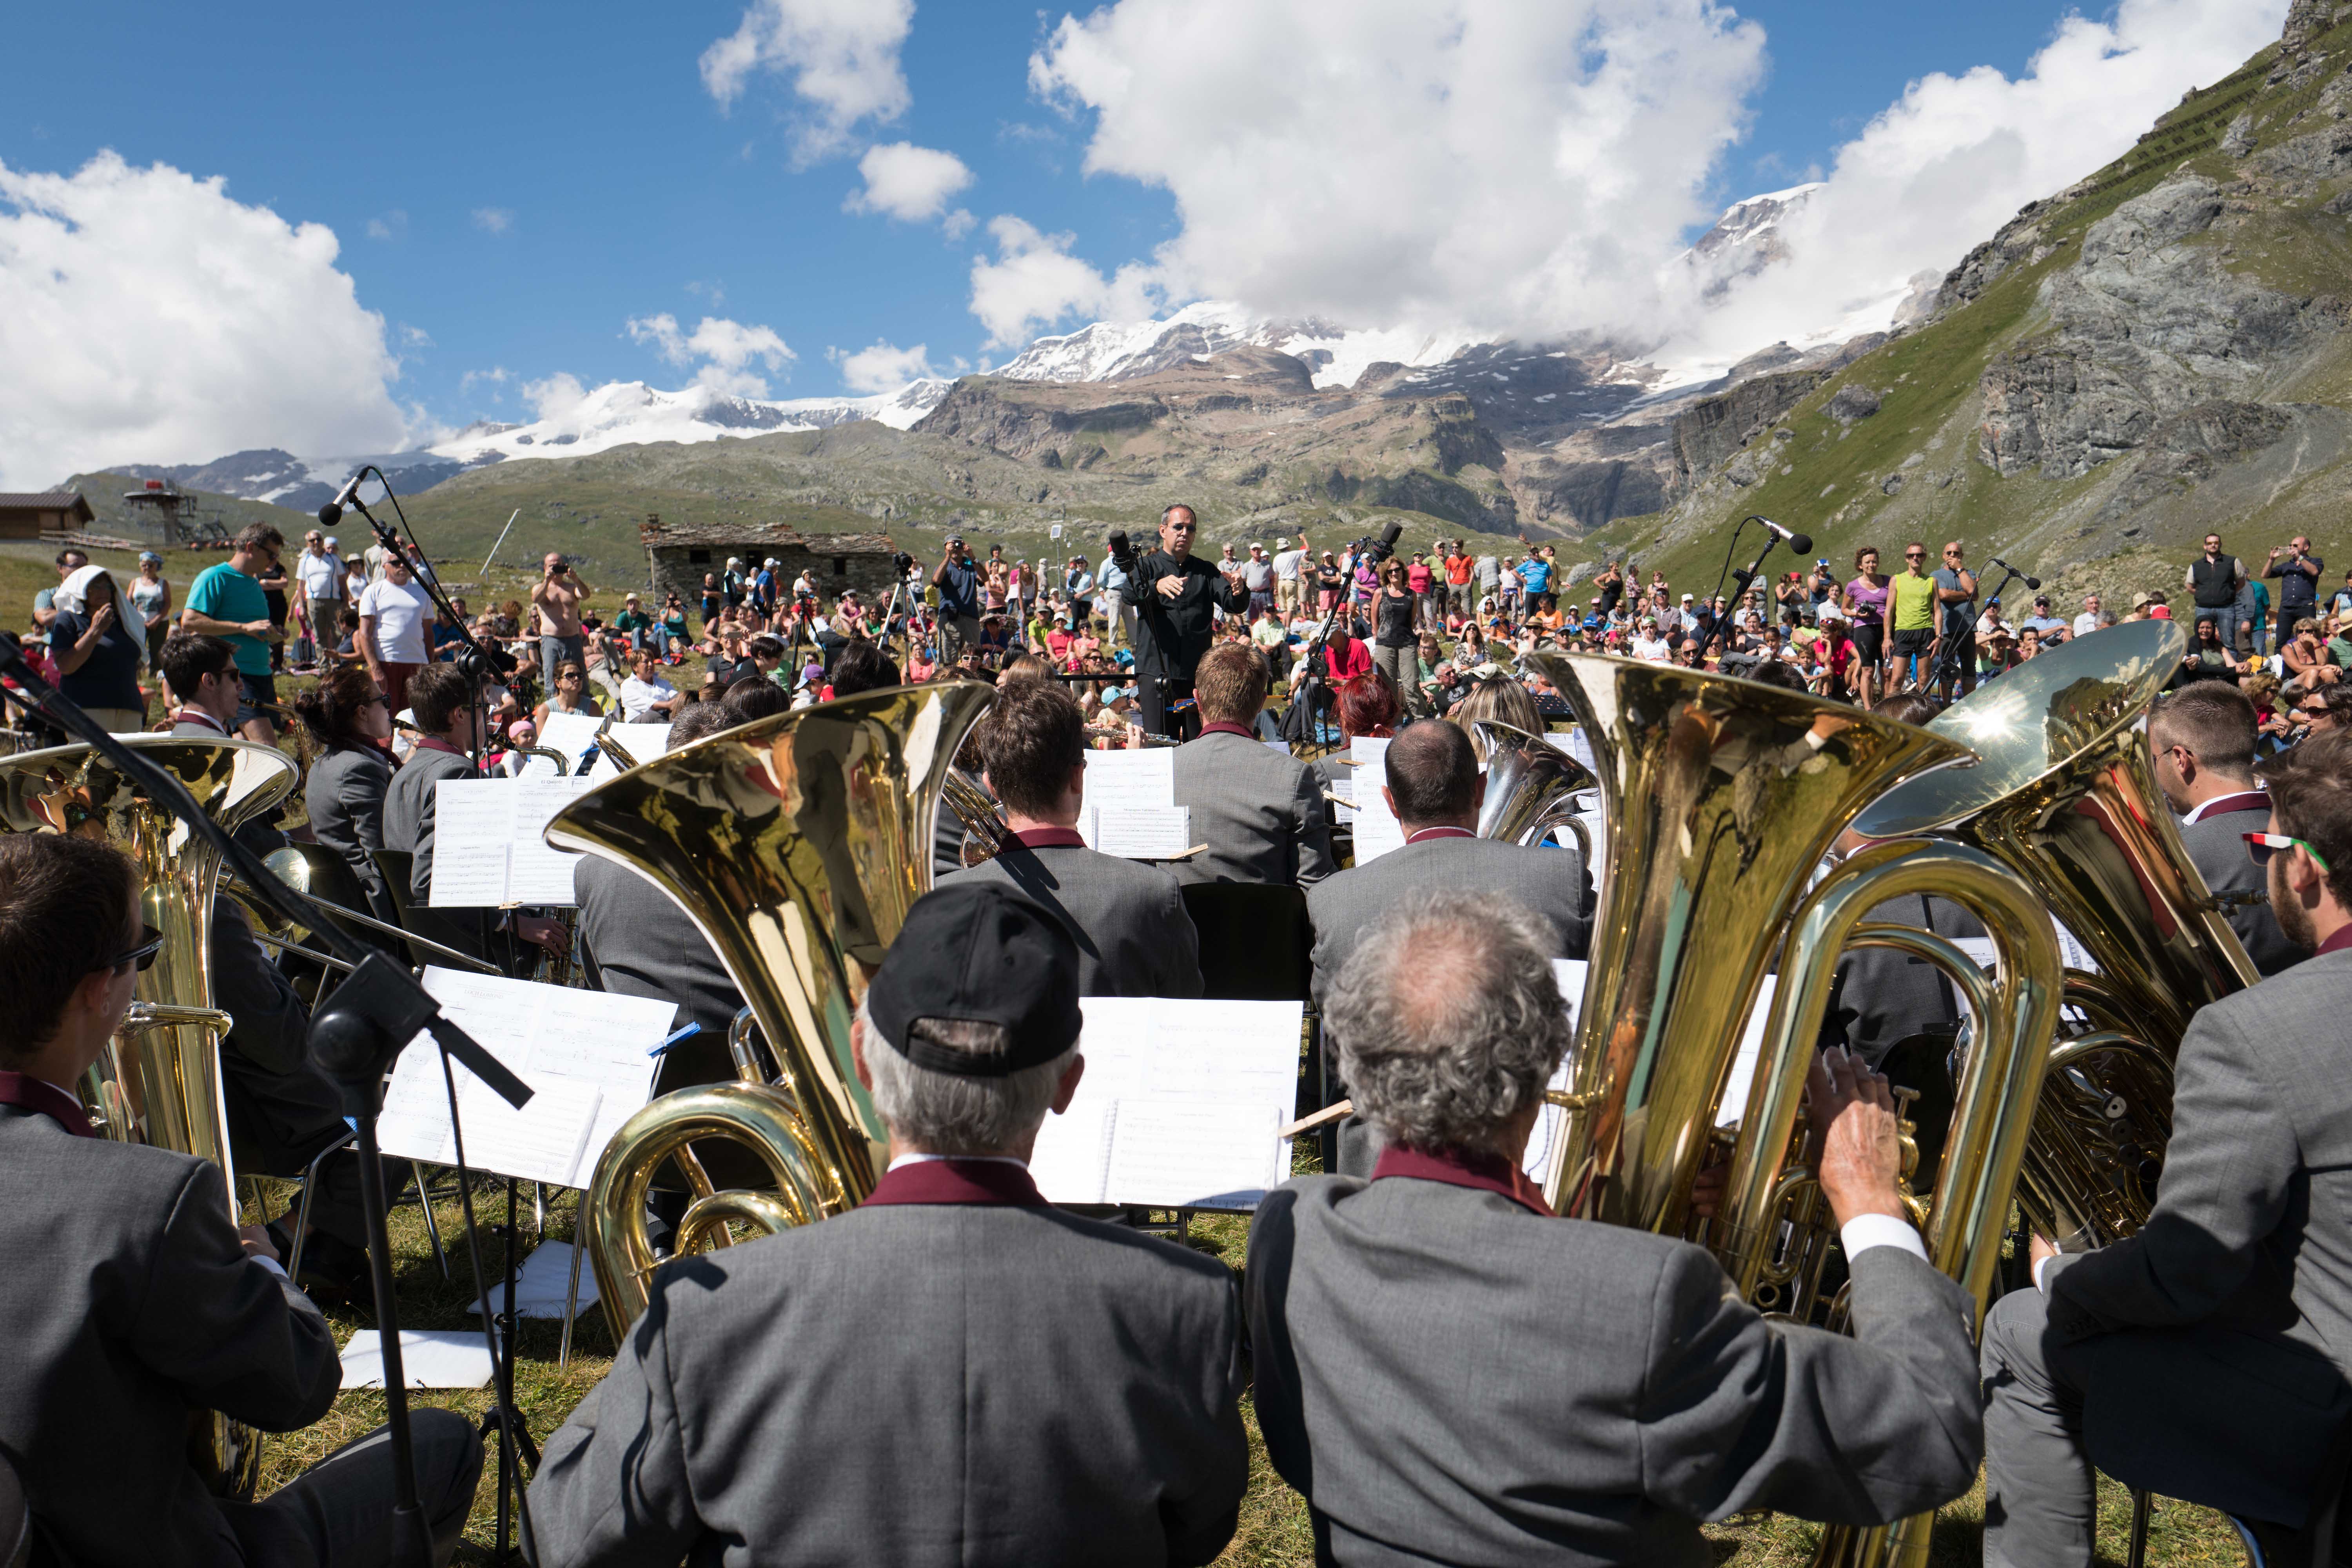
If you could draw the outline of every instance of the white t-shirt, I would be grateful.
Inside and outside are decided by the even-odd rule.
[[[1305,559],[1307,552],[1301,549],[1292,549],[1278,552],[1273,558],[1274,569],[1278,579],[1286,581],[1296,581],[1299,578],[1301,563]]]
[[[1663,663],[1670,662],[1670,649],[1664,638],[1657,637],[1645,637],[1638,634],[1632,639],[1632,657],[1638,660]]]
[[[2089,611],[2076,616],[2073,624],[2073,635],[2079,637],[2089,636],[2098,628],[2098,616]]]
[[[345,596],[355,603],[360,595],[369,584],[369,577],[365,569],[358,561],[349,563],[346,573]]]
[[[635,723],[646,721],[646,716],[654,710],[654,704],[670,701],[678,693],[669,682],[657,678],[649,683],[633,675],[622,682],[621,697],[625,722]]]
[[[434,612],[430,597],[415,582],[396,586],[386,578],[370,584],[361,595],[356,607],[363,621],[374,618],[374,643],[380,658],[393,663],[422,664],[427,661],[426,637]]]
[[[339,597],[345,574],[342,563],[332,553],[313,554],[306,551],[297,557],[296,574],[307,598],[324,599]]]

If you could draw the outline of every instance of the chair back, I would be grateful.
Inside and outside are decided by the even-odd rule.
[[[397,923],[405,931],[414,931],[413,903],[411,892],[411,878],[413,870],[413,852],[380,848],[370,851],[385,882],[388,895],[393,904]],[[412,964],[421,966],[433,962],[432,956],[410,943],[408,956]]]
[[[1197,882],[1182,887],[1183,903],[1198,932],[1204,999],[1308,1001],[1311,975],[1312,934],[1304,891],[1294,886]]]

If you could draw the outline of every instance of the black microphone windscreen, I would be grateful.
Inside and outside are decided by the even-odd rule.
[[[1802,533],[1793,533],[1788,542],[1792,552],[1801,554],[1808,552],[1813,548],[1813,542],[1810,535]]]
[[[318,519],[322,527],[333,527],[339,522],[342,513],[342,508],[331,501],[322,505],[317,513]]]
[[[1129,536],[1124,530],[1111,530],[1107,536],[1107,543],[1110,552],[1116,558],[1122,558],[1129,554],[1130,550]]]
[[[2029,575],[2025,580],[2030,590],[2039,590],[2042,586],[2042,580]]]

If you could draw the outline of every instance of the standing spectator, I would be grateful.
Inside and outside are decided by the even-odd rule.
[[[322,532],[315,528],[306,533],[303,549],[294,566],[295,584],[303,605],[303,618],[321,663],[335,637],[340,608],[345,601],[345,569],[341,560],[327,545]]]
[[[384,577],[370,584],[357,602],[361,626],[357,647],[392,712],[406,709],[408,683],[428,660],[426,636],[435,611],[430,598],[414,580],[404,557],[387,558]]]
[[[1894,606],[1892,650],[1888,668],[1887,690],[1925,689],[1927,669],[1932,668],[1937,623],[1935,579],[1925,571],[1927,553],[1924,542],[1914,541],[1905,547],[1905,571],[1891,578]],[[2095,596],[2087,602],[2095,612]]]
[[[1463,541],[1456,538],[1443,561],[1446,588],[1446,608],[1454,614],[1467,617],[1474,610],[1471,583],[1475,563],[1467,555]]]
[[[49,626],[51,659],[58,674],[58,690],[111,732],[134,732],[145,728],[145,698],[138,678],[146,656],[145,630],[110,573],[103,567],[84,565],[51,593],[55,614]]]
[[[1414,713],[1420,712],[1423,705],[1419,691],[1414,617],[1418,602],[1409,588],[1405,564],[1391,559],[1381,567],[1381,591],[1376,600],[1373,657],[1375,667],[1386,675],[1402,701]]]
[[[1475,558],[1474,568],[1478,597],[1483,601],[1497,600],[1500,590],[1501,580],[1504,574],[1500,560],[1495,553],[1488,552]]]
[[[592,593],[562,553],[551,552],[542,559],[542,579],[532,587],[533,631],[539,641],[543,688],[551,689],[554,665],[563,658],[583,659],[586,648],[582,624],[582,604]]]
[[[982,568],[982,589],[985,613],[1001,615],[1005,611],[1010,568],[1002,558],[1002,544],[991,544],[987,560]]]
[[[1865,708],[1874,706],[1881,669],[1888,652],[1885,645],[1886,616],[1892,585],[1890,578],[1880,570],[1880,551],[1873,544],[1858,548],[1854,557],[1855,576],[1844,585],[1842,604],[1851,628],[1850,637],[1853,649],[1853,684],[1857,701]]]
[[[1262,612],[1271,610],[1275,604],[1275,569],[1262,543],[1254,542],[1248,546],[1249,555],[1242,569],[1242,579],[1249,595],[1247,614],[1254,618]]]
[[[1087,632],[1091,626],[1092,599],[1097,582],[1087,568],[1087,559],[1081,554],[1070,558],[1065,576],[1064,589],[1068,600],[1074,632]]]
[[[1943,564],[1934,575],[1936,600],[1940,608],[1936,678],[1939,697],[1949,702],[1956,676],[1960,696],[1972,691],[1976,684],[1975,598],[1979,587],[1976,574],[1965,566],[1963,545],[1955,539],[1942,547]]]
[[[1551,570],[1550,563],[1543,559],[1538,552],[1530,550],[1516,571],[1520,585],[1520,595],[1524,603],[1532,605],[1538,595],[1549,591]]]
[[[289,582],[286,569],[279,560],[273,558],[262,569],[257,580],[264,592],[267,615],[276,634],[270,643],[270,671],[273,677],[282,671],[288,625],[290,617]]]
[[[942,660],[952,664],[963,647],[977,642],[981,633],[980,616],[982,572],[971,557],[962,536],[951,533],[946,538],[941,563],[933,574],[932,583],[938,591]]]
[[[1328,550],[1323,552],[1316,575],[1318,617],[1328,617],[1340,602],[1345,591],[1345,577],[1333,552]]]
[[[86,552],[77,548],[68,547],[58,552],[53,563],[60,584],[89,563]],[[35,595],[32,616],[36,630],[48,630],[57,612],[54,601],[55,589],[40,589]]]
[[[2106,623],[2102,618],[2101,598],[2097,593],[2088,593],[2083,598],[2083,611],[2073,622],[2072,636],[2078,637],[2088,636]]]
[[[2319,557],[2311,553],[2308,537],[2298,534],[2284,549],[2274,547],[2270,551],[2264,577],[2281,580],[2276,608],[2276,624],[2281,633],[2289,635],[2301,620],[2317,616],[2317,584],[2325,564]]]
[[[236,534],[228,558],[207,568],[195,578],[178,622],[181,630],[226,638],[235,649],[244,700],[236,714],[239,734],[264,744],[275,745],[277,731],[265,704],[274,707],[277,700],[271,661],[272,639],[284,636],[269,618],[268,598],[258,580],[265,569],[276,563],[284,547],[283,535],[271,524],[256,521]]]
[[[151,673],[160,672],[162,646],[169,632],[172,595],[171,583],[162,574],[163,558],[159,552],[143,551],[139,557],[139,574],[128,587],[132,607],[142,620],[142,638],[147,650],[148,667]]]
[[[2223,553],[2221,535],[2210,532],[2204,538],[2202,554],[2191,562],[2183,576],[2183,587],[2192,595],[2197,622],[2216,622],[2220,643],[2233,649],[2237,645],[2238,614],[2241,589],[2247,576],[2243,563],[2235,556]]]
[[[1297,535],[1297,543],[1275,554],[1273,561],[1275,570],[1276,606],[1286,622],[1297,616],[1306,605],[1304,584],[1311,548],[1303,531]]]
[[[1436,578],[1427,563],[1425,552],[1415,551],[1405,573],[1407,585],[1413,597],[1416,628],[1431,626],[1436,619],[1433,613],[1432,595]]]

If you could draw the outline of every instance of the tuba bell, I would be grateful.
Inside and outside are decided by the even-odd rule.
[[[1577,815],[1573,796],[1597,785],[1591,771],[1543,737],[1497,721],[1474,721],[1471,730],[1486,762],[1486,785],[1476,828],[1477,837],[1524,845],[1538,845],[1552,829],[1565,827],[1577,838],[1589,870],[1593,866],[1589,834]]]
[[[2097,975],[2069,972],[2065,999],[2105,1029],[2057,1046],[2020,1195],[2034,1227],[2072,1250],[2131,1234],[2147,1217],[2168,1133],[2173,1058],[2196,1011],[2257,981],[2251,960],[2187,853],[2155,778],[2140,721],[2184,656],[2187,633],[2171,622],[2147,621],[2104,629],[2035,658],[1946,710],[1927,728],[1981,753],[1982,763],[1915,779],[1874,804],[1854,825],[1866,837],[1929,834],[1987,852],[2023,879],[2097,963]]]
[[[676,1155],[696,1194],[676,1237],[676,1254],[723,1239],[730,1220],[774,1230],[841,1213],[870,1193],[885,1160],[887,1135],[851,1066],[849,1028],[860,997],[913,902],[930,888],[931,835],[958,747],[994,695],[976,681],[872,691],[758,721],[669,752],[587,792],[549,821],[548,844],[618,861],[647,879],[692,919],[734,979],[780,1068],[772,1083],[736,1081],[676,1091],[631,1116],[599,1158],[583,1218],[605,1315],[617,1341],[646,1306],[656,1261],[643,1220],[646,1195],[657,1166]],[[776,1180],[775,1193],[713,1191],[690,1149],[699,1137],[748,1143]]]
[[[76,834],[105,839],[128,853],[140,868],[142,920],[164,937],[153,964],[136,977],[133,1005],[121,1028],[77,1089],[106,1137],[187,1153],[217,1165],[224,1176],[223,1196],[234,1224],[236,1191],[217,1053],[233,1020],[211,1007],[209,942],[219,855],[92,747],[79,743],[0,758],[0,832]],[[118,738],[175,777],[214,822],[230,831],[279,805],[294,787],[297,764],[277,749],[242,741],[128,734]],[[191,1436],[191,1458],[218,1495],[247,1498],[259,1479],[258,1434],[215,1413],[200,1413]]]

